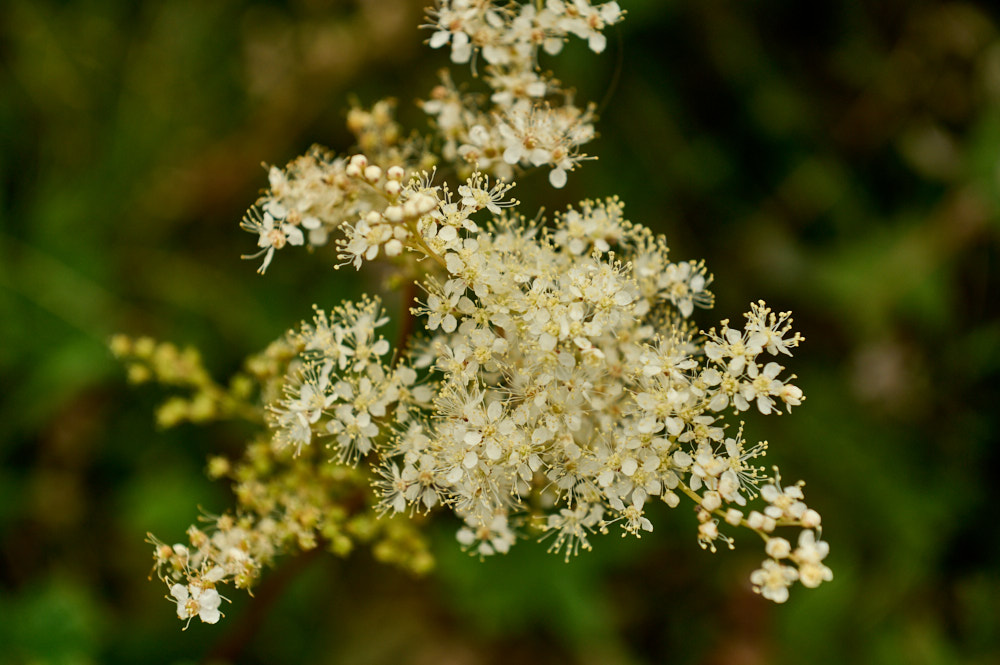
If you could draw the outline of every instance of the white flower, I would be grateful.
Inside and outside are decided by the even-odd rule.
[[[257,272],[263,274],[272,260],[275,250],[281,250],[286,244],[297,245],[302,245],[305,239],[300,228],[288,223],[276,224],[276,220],[269,211],[262,214],[255,209],[251,209],[241,224],[244,229],[258,234],[258,247],[263,248],[258,252],[252,255],[244,255],[243,259],[251,259],[264,255],[264,260]]]
[[[506,553],[515,540],[515,536],[509,527],[506,516],[501,513],[492,517],[488,523],[482,524],[470,524],[458,530],[456,537],[465,549],[474,548],[475,552],[481,556],[490,556],[496,553]]]
[[[807,529],[802,531],[799,537],[798,546],[794,553],[795,560],[801,562],[818,563],[825,559],[829,552],[829,544],[824,541],[820,541],[816,540],[815,532]]]
[[[187,585],[175,584],[170,588],[170,594],[176,601],[178,618],[189,620],[197,615],[203,622],[213,624],[217,622],[222,615],[219,609],[222,598],[214,588],[206,589],[196,584]]]
[[[799,576],[801,583],[808,588],[814,588],[818,586],[824,581],[829,581],[833,579],[833,572],[822,562],[829,553],[829,546],[826,542],[816,540],[815,532],[809,529],[801,531],[799,538],[798,546],[792,554],[792,559],[798,564]]]
[[[549,515],[545,526],[546,532],[557,532],[556,537],[548,551],[557,553],[565,549],[565,556],[567,560],[572,556],[578,555],[580,549],[591,550],[591,545],[587,536],[593,533],[601,522],[605,510],[600,504],[580,503],[575,509],[563,508],[558,513]]]
[[[747,367],[747,376],[751,378],[749,382],[744,382],[741,387],[741,397],[748,402],[755,401],[759,411],[765,415],[770,413],[774,405],[771,395],[780,395],[784,389],[783,383],[775,377],[785,368],[776,363],[772,362],[765,365],[762,373],[756,363],[750,363]]]
[[[464,63],[469,61],[472,53],[472,46],[469,35],[464,31],[464,20],[472,15],[468,12],[449,11],[442,9],[438,16],[438,25],[442,27],[432,35],[428,43],[431,48],[439,48],[450,42],[452,46],[451,58],[454,63]]]
[[[335,411],[335,418],[330,421],[327,427],[330,433],[336,435],[338,446],[338,459],[352,463],[356,463],[358,459],[370,452],[373,446],[372,439],[379,435],[379,427],[373,421],[368,411],[355,411],[352,404],[340,404]]]
[[[777,603],[784,603],[789,597],[788,587],[797,580],[799,576],[797,570],[793,567],[784,565],[772,559],[767,559],[762,563],[762,567],[754,571],[750,577],[754,592],[759,593],[765,598]]]
[[[485,208],[494,214],[501,214],[501,207],[509,207],[517,204],[516,200],[504,200],[506,193],[513,186],[502,181],[497,181],[490,187],[489,179],[480,172],[476,172],[468,179],[466,184],[459,187],[458,193],[462,198],[461,202],[463,206],[475,211]]]
[[[780,489],[780,479],[775,479],[774,484],[765,485],[761,490],[761,497],[770,504],[764,510],[765,515],[776,520],[783,518],[792,521],[799,520],[808,508],[803,501],[804,496],[800,485],[791,485]]]
[[[393,463],[378,470],[383,479],[376,484],[382,489],[382,499],[381,506],[384,511],[390,509],[394,512],[403,512],[406,508],[408,491],[411,484],[409,479],[400,474],[399,467]]]
[[[337,398],[336,394],[328,393],[329,383],[329,372],[321,372],[314,376],[308,377],[303,383],[300,389],[298,398],[287,402],[288,410],[300,415],[307,423],[312,424],[317,423],[325,409],[329,407]]]

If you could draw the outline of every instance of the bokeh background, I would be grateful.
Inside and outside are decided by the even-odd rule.
[[[286,559],[251,599],[237,592],[224,623],[181,629],[161,584],[149,582],[148,530],[173,542],[203,509],[222,510],[229,492],[203,475],[207,453],[237,454],[246,431],[235,424],[157,430],[151,411],[166,394],[153,387],[130,388],[105,343],[118,330],[199,346],[219,378],[319,305],[380,287],[377,276],[333,271],[330,254],[281,253],[264,279],[238,257],[254,245],[236,224],[267,179],[260,162],[283,164],[316,141],[346,151],[345,112],[352,95],[364,104],[392,94],[407,127],[426,127],[413,102],[430,88],[447,55],[422,46],[420,0],[158,0],[6,0],[0,15],[0,663],[502,663],[1000,663],[1000,539],[997,526],[1000,406],[1000,13],[986,5],[905,0],[813,3],[634,0],[600,58],[576,46],[551,67],[584,98],[601,103],[600,137],[589,151],[600,156],[553,193],[543,173],[526,174],[516,191],[526,210],[556,209],[581,198],[621,194],[630,217],[667,234],[677,258],[705,258],[716,276],[717,309],[698,315],[703,326],[739,314],[757,297],[793,312],[807,339],[792,365],[809,400],[790,417],[747,417],[747,437],[771,440],[771,459],[791,478],[806,478],[809,502],[822,512],[836,580],[776,607],[752,595],[746,578],[761,558],[759,544],[740,537],[737,551],[709,555],[696,546],[693,513],[657,508],[654,533],[638,541],[607,537],[570,565],[531,542],[485,564],[460,552],[446,520],[434,528],[437,572],[421,580],[375,564],[367,554]]]

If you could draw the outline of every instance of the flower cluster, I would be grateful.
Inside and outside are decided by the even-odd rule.
[[[384,432],[379,423],[387,418],[389,406],[394,406],[393,420],[402,425],[410,419],[412,410],[428,406],[432,396],[428,386],[415,386],[417,372],[404,364],[390,369],[382,359],[391,348],[386,340],[376,336],[376,330],[389,320],[381,314],[379,300],[366,299],[358,303],[346,303],[329,314],[321,310],[293,336],[297,346],[302,348],[301,361],[292,363],[283,389],[284,397],[270,406],[271,421],[276,447],[292,446],[297,453],[314,439],[314,430],[331,437],[330,445],[340,461],[355,462],[372,451],[373,442]]]
[[[602,53],[608,41],[603,31],[624,17],[616,1],[593,5],[586,0],[548,0],[543,4],[472,2],[465,0],[441,0],[430,15],[433,32],[429,42],[432,49],[450,45],[452,62],[464,64],[480,54],[487,64],[484,79],[491,91],[488,99],[461,93],[446,73],[422,108],[433,117],[446,142],[441,154],[448,160],[460,159],[508,179],[514,166],[550,166],[550,183],[558,189],[565,185],[568,172],[587,157],[578,148],[594,137],[592,106],[582,109],[574,105],[572,92],[563,88],[558,80],[538,69],[538,50],[556,56],[570,35],[585,40],[593,52]]]
[[[768,477],[753,462],[766,452],[766,442],[747,447],[741,431],[727,438],[723,412],[741,413],[754,403],[763,415],[802,404],[803,395],[772,357],[789,354],[801,341],[787,313],[774,313],[762,302],[753,304],[742,329],[722,326],[702,334],[689,322],[695,305],[710,306],[709,279],[701,263],[671,261],[666,244],[643,226],[627,221],[620,200],[588,201],[557,216],[551,226],[533,225],[504,212],[507,204],[483,176],[474,173],[453,198],[448,189],[415,177],[403,189],[427,202],[422,211],[385,226],[403,230],[403,248],[425,260],[424,298],[408,313],[423,324],[424,333],[391,368],[381,359],[391,348],[375,331],[386,322],[375,299],[340,306],[330,316],[321,311],[294,336],[303,352],[292,368],[281,399],[270,405],[274,445],[299,448],[322,439],[342,463],[367,458],[377,469],[382,513],[408,513],[446,506],[465,522],[457,538],[482,556],[508,550],[518,538],[537,529],[554,534],[552,549],[568,555],[590,547],[589,535],[617,524],[628,535],[653,530],[645,506],[655,496],[674,508],[685,494],[697,504],[699,545],[715,551],[718,542],[733,545],[718,525],[747,526],[772,544],[784,540],[771,534],[779,527],[819,528],[820,516],[805,505],[800,485],[780,488],[779,476]],[[769,598],[780,600],[774,581],[800,579],[812,587],[830,576],[815,554],[795,554],[791,560],[814,566],[792,578],[787,571],[753,584]],[[482,209],[494,214],[484,225],[471,218]],[[769,505],[759,511],[746,508],[758,495]],[[769,543],[768,572],[780,560]],[[356,266],[368,254],[355,254]]]
[[[321,547],[344,557],[359,543],[370,543],[376,558],[420,574],[433,565],[424,540],[410,520],[378,518],[377,498],[371,496],[368,475],[357,469],[328,462],[308,448],[294,458],[274,441],[263,441],[249,445],[245,458],[235,465],[223,457],[212,458],[209,467],[211,475],[231,479],[238,504],[234,511],[203,518],[204,524],[187,529],[187,543],[169,545],[150,535],[148,540],[154,547],[154,572],[166,583],[170,595],[176,603],[178,618],[189,620],[196,616],[206,623],[216,623],[221,616],[219,587],[231,583],[236,589],[249,589],[278,555],[290,551],[310,551]]]
[[[623,17],[617,1],[592,6],[587,0],[548,0],[540,8],[534,4],[498,3],[463,0],[439,0],[438,7],[430,12],[433,22],[431,26],[435,31],[430,40],[430,47],[439,48],[450,43],[452,62],[467,63],[475,52],[481,52],[484,59],[492,66],[523,67],[534,63],[540,46],[551,56],[559,53],[567,36],[571,34],[587,41],[590,49],[599,54],[606,48],[606,39],[602,32],[604,28],[617,22]]]
[[[712,307],[711,278],[702,261],[672,260],[666,240],[627,218],[618,198],[584,201],[547,220],[518,217],[508,178],[519,168],[548,165],[550,183],[558,188],[583,157],[578,148],[593,136],[592,111],[573,107],[572,96],[536,66],[541,51],[554,56],[571,34],[599,53],[607,46],[603,30],[623,17],[617,3],[559,0],[536,3],[442,0],[430,12],[431,47],[450,45],[452,61],[486,60],[485,81],[493,91],[488,99],[462,93],[447,75],[422,108],[434,117],[435,136],[404,138],[386,101],[347,116],[359,149],[348,158],[315,148],[282,168],[270,167],[269,185],[241,226],[257,235],[263,273],[278,250],[290,245],[323,246],[332,235],[340,267],[379,261],[405,288],[395,347],[381,333],[390,320],[376,296],[322,310],[248,361],[239,394],[214,387],[200,369],[187,384],[216,400],[215,416],[256,414],[266,427],[240,463],[214,459],[211,473],[234,481],[237,511],[209,519],[211,530],[189,529],[189,545],[155,544],[156,573],[166,582],[181,619],[219,620],[219,584],[248,587],[279,552],[323,546],[343,555],[357,541],[374,542],[376,557],[418,571],[430,566],[425,544],[410,517],[441,508],[452,512],[462,523],[456,535],[462,547],[482,556],[506,552],[522,537],[550,538],[550,550],[571,557],[613,528],[635,537],[654,528],[648,507],[657,498],[672,509],[689,499],[697,516],[696,542],[707,551],[734,545],[729,528],[746,527],[763,538],[768,559],[750,578],[755,592],[782,603],[794,581],[810,588],[832,578],[818,513],[806,505],[801,483],[783,487],[778,470],[756,466],[769,445],[744,441],[743,428],[725,421],[755,407],[763,416],[791,410],[805,398],[780,362],[802,342],[788,313],[774,312],[763,302],[752,304],[743,324],[702,330],[691,320],[696,308]],[[120,353],[148,359],[154,351],[119,340]],[[798,547],[780,534],[798,527]],[[458,181],[439,180],[437,165]]]

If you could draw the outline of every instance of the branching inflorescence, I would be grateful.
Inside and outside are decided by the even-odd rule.
[[[375,296],[321,311],[253,358],[229,390],[211,383],[191,356],[141,340],[116,339],[115,350],[132,361],[132,372],[189,387],[195,396],[172,402],[171,421],[248,414],[267,423],[240,463],[214,458],[211,473],[232,478],[239,506],[230,514],[206,517],[208,529],[190,528],[188,545],[155,544],[156,574],[166,582],[180,618],[217,622],[223,583],[248,588],[280,552],[322,546],[344,554],[357,542],[372,542],[377,557],[420,572],[432,564],[418,526],[423,514],[441,508],[461,519],[460,545],[483,557],[507,551],[520,537],[548,537],[551,550],[569,557],[590,548],[593,535],[614,529],[637,536],[654,528],[646,513],[649,500],[660,499],[672,508],[693,501],[701,548],[733,547],[729,527],[746,527],[763,537],[767,559],[750,577],[755,592],[782,603],[795,580],[810,588],[831,579],[818,514],[804,503],[803,483],[784,485],[777,470],[757,465],[768,444],[749,445],[724,422],[724,413],[789,411],[805,398],[780,363],[802,340],[787,313],[775,313],[762,302],[753,304],[742,325],[701,331],[690,321],[695,307],[711,307],[710,277],[701,261],[671,261],[665,240],[626,218],[618,198],[583,202],[545,223],[517,216],[509,178],[527,167],[546,166],[555,188],[586,158],[580,147],[593,137],[593,109],[573,106],[572,95],[539,69],[540,52],[555,56],[569,37],[580,37],[598,54],[607,45],[603,30],[624,17],[617,3],[559,0],[535,3],[441,0],[429,12],[430,46],[450,48],[454,63],[479,62],[488,94],[463,93],[446,74],[422,106],[433,120],[431,136],[405,138],[387,102],[349,112],[348,123],[362,150],[345,159],[318,148],[269,173],[270,186],[241,224],[257,236],[262,273],[287,245],[324,246],[332,236],[340,266],[385,261],[423,292],[402,311],[409,334],[394,347],[379,332],[389,320]],[[797,544],[777,534],[797,526]],[[450,187],[440,175],[452,174],[460,185]]]

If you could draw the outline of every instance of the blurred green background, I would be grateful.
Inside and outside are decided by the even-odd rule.
[[[697,548],[693,513],[656,508],[656,532],[638,541],[607,537],[570,565],[530,541],[485,564],[460,552],[447,522],[434,531],[438,570],[420,581],[373,563],[367,554],[289,559],[268,575],[254,600],[235,592],[224,623],[181,631],[161,584],[148,582],[147,530],[176,541],[201,507],[218,512],[228,504],[227,488],[205,479],[207,453],[237,454],[246,431],[235,424],[156,430],[151,410],[165,394],[152,387],[130,388],[105,346],[111,333],[147,334],[200,347],[218,378],[310,312],[380,283],[375,275],[332,272],[330,254],[281,253],[264,279],[238,257],[254,245],[236,224],[267,180],[260,161],[282,164],[316,141],[346,151],[345,112],[352,94],[364,103],[395,95],[404,125],[426,126],[413,101],[428,91],[447,56],[421,46],[421,0],[293,0],[286,2],[167,0],[7,0],[0,16],[0,663],[442,663],[985,663],[1000,663],[1000,538],[995,520],[1000,499],[1000,388],[1000,13],[986,5],[910,1],[809,3],[633,0],[602,57],[575,46],[550,66],[585,99],[606,102],[591,153],[601,156],[552,193],[543,173],[526,174],[517,187],[526,212],[619,193],[631,218],[668,235],[676,258],[705,258],[716,276],[717,309],[697,316],[704,326],[739,314],[757,297],[794,312],[807,341],[791,364],[809,400],[789,418],[748,417],[747,438],[769,439],[787,478],[807,478],[809,503],[822,512],[836,580],[776,607],[752,595],[746,577],[761,559],[759,544],[741,537],[737,551],[710,555]]]

